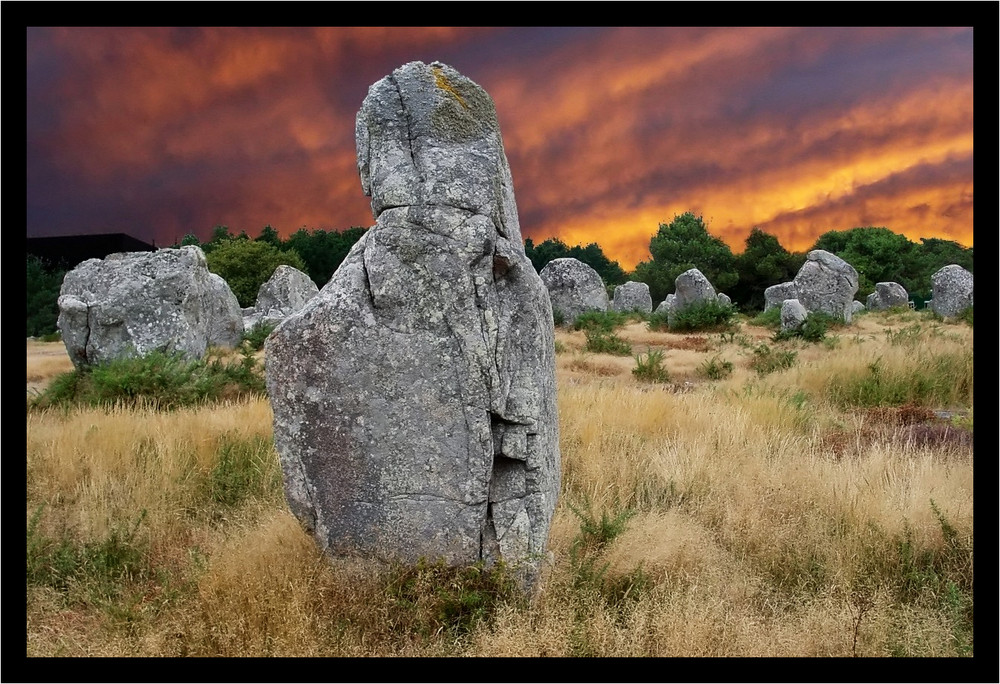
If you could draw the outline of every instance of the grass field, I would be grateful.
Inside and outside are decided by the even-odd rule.
[[[970,325],[937,321],[926,312],[872,312],[814,342],[774,339],[772,330],[743,321],[730,331],[680,334],[651,331],[637,320],[613,331],[632,353],[589,352],[585,331],[556,330],[557,374],[563,478],[539,594],[529,602],[512,590],[502,573],[440,566],[378,567],[359,561],[323,558],[285,506],[267,399],[259,395],[167,411],[140,403],[33,410],[30,399],[71,367],[61,343],[27,342],[27,656],[695,656],[876,657],[973,656],[973,332]]]

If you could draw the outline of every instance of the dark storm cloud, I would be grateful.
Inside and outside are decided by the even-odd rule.
[[[339,229],[372,223],[368,200],[362,195],[355,162],[354,117],[370,85],[407,60],[444,60],[483,86],[494,99],[513,175],[523,234],[537,241],[554,235],[572,244],[596,241],[627,267],[648,256],[648,241],[660,222],[686,210],[710,217],[709,228],[738,250],[752,226],[772,230],[788,249],[806,249],[822,231],[855,227],[876,216],[888,228],[972,242],[972,28],[633,27],[103,28],[29,28],[27,47],[27,215],[29,236],[120,231],[165,244],[190,231],[204,238],[219,224],[255,235],[268,223],[286,235],[301,227]]]

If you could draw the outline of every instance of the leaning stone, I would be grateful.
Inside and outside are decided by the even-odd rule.
[[[781,331],[786,332],[800,329],[808,316],[808,312],[804,306],[796,299],[788,299],[783,302],[781,306]]]
[[[177,353],[189,358],[201,358],[209,344],[226,344],[241,325],[241,319],[226,319],[233,311],[225,294],[208,269],[204,254],[199,246],[185,246],[178,249],[166,248],[151,252],[117,253],[102,259],[91,259],[83,262],[66,274],[60,289],[58,326],[71,359],[78,368],[105,362],[126,356],[143,356],[154,351]]]
[[[562,313],[567,323],[571,323],[582,314],[588,311],[596,311],[603,312],[609,310],[609,300],[604,283],[597,271],[587,264],[574,258],[566,257],[551,260],[541,270],[539,275],[548,292],[552,308]]]
[[[959,265],[952,264],[939,269],[932,277],[932,299],[927,302],[933,311],[944,318],[955,317],[965,309],[973,305],[973,274]]]
[[[648,284],[641,282],[629,281],[614,288],[613,309],[618,312],[631,312],[635,311],[645,314],[652,313],[652,300]]]
[[[858,289],[858,273],[852,266],[838,256],[824,250],[812,250],[806,256],[806,260],[793,280],[798,299],[809,312],[821,312],[848,323],[852,320],[854,296]]]
[[[524,253],[509,169],[492,100],[478,85],[445,64],[410,62],[372,86],[357,116],[358,164],[364,191],[371,196],[376,224],[354,245],[327,285],[298,311],[281,322],[265,343],[267,382],[274,415],[274,441],[280,457],[289,507],[327,553],[396,561],[441,560],[450,564],[505,563],[520,570],[526,587],[531,587],[539,573],[561,480],[552,311],[545,287]]]
[[[786,299],[796,299],[796,294],[795,283],[792,281],[782,283],[773,285],[765,289],[764,293],[765,299],[765,312],[775,307],[780,307]]]
[[[206,290],[206,308],[208,316],[207,345],[227,348],[235,348],[241,342],[244,330],[242,310],[239,304],[238,299],[222,276],[210,272],[208,286]]]

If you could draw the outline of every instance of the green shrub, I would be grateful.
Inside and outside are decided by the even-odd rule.
[[[635,356],[636,366],[632,371],[633,375],[643,381],[659,383],[665,383],[670,381],[670,377],[667,369],[663,366],[664,354],[664,350],[649,349],[644,358],[641,354]]]
[[[763,342],[754,349],[752,358],[749,366],[760,375],[764,375],[785,369],[790,368],[794,363],[797,353],[793,351],[773,349]]]
[[[593,513],[589,500],[585,500],[581,506],[569,504],[570,510],[580,519],[580,530],[570,545],[570,562],[573,574],[573,586],[575,590],[600,597],[607,606],[622,610],[627,607],[628,602],[634,602],[653,585],[640,566],[620,577],[608,577],[607,572],[611,564],[599,562],[601,552],[615,539],[625,531],[628,522],[635,514],[635,510],[625,509],[613,514],[603,510],[599,518]]]
[[[971,327],[973,327],[973,307],[970,306],[964,309],[957,315],[956,320],[965,322]]]
[[[586,338],[586,350],[595,353],[604,353],[623,356],[631,355],[632,351],[630,345],[625,341],[612,332],[607,332],[597,328],[593,329],[587,329],[584,330]]]
[[[552,309],[553,319],[553,324],[556,326],[563,326],[566,322],[566,318],[564,313],[560,309],[554,308]]]
[[[258,351],[262,349],[265,341],[270,334],[275,329],[276,324],[258,323],[249,330],[245,330],[241,338],[241,346],[245,344],[253,351]]]
[[[670,330],[679,332],[692,331],[706,331],[729,330],[733,325],[733,320],[736,315],[735,307],[721,303],[715,299],[696,303],[674,312],[672,324]]]
[[[281,492],[281,472],[271,439],[258,436],[243,439],[227,435],[221,441],[216,462],[204,483],[204,491],[207,498],[214,503],[228,507],[235,507],[250,497],[273,498]]]
[[[732,362],[721,359],[718,355],[703,362],[699,367],[700,374],[709,379],[714,380],[719,380],[729,376],[733,372],[734,366]]]
[[[124,357],[106,363],[74,370],[56,377],[47,388],[30,402],[29,407],[36,409],[77,404],[93,406],[110,405],[119,402],[129,405],[152,403],[165,410],[255,394],[266,394],[266,388],[262,369],[249,351],[245,351],[239,362],[225,361],[220,358],[188,360],[178,353],[153,352],[141,357]]]
[[[915,323],[895,331],[888,329],[884,332],[890,345],[895,346],[912,346],[920,341],[922,327],[920,323]]]
[[[788,330],[779,330],[772,338],[777,341],[795,338],[800,338],[810,342],[821,342],[826,338],[826,334],[831,327],[843,327],[843,321],[826,313],[817,311],[808,313],[805,320],[800,327]]]
[[[966,405],[970,403],[973,380],[973,358],[972,350],[917,356],[913,358],[913,363],[905,368],[887,368],[880,358],[867,365],[865,373],[832,377],[825,391],[834,403],[843,407],[900,406],[911,403],[923,406],[951,406]]]
[[[85,542],[77,541],[65,532],[56,538],[47,537],[38,528],[44,506],[39,505],[35,510],[28,524],[26,537],[27,545],[26,578],[28,585],[47,586],[64,593],[73,588],[80,588],[94,603],[102,603],[119,595],[123,586],[147,576],[150,572],[147,557],[147,544],[139,538],[138,530],[145,517],[144,511],[132,525],[115,524],[103,538]]]
[[[514,575],[502,562],[488,568],[481,562],[463,567],[450,566],[441,561],[431,562],[421,558],[414,566],[398,566],[393,569],[386,591],[392,610],[391,619],[400,630],[415,632],[426,638],[444,631],[458,638],[474,631],[479,625],[492,619],[498,607],[506,603],[522,602],[523,598]]]
[[[759,314],[751,319],[751,323],[757,326],[763,327],[774,330],[780,330],[781,324],[781,306],[775,306]]]
[[[650,331],[659,332],[664,332],[669,330],[668,319],[667,313],[664,311],[654,312],[647,317],[647,327]]]
[[[573,330],[596,330],[606,332],[610,332],[624,325],[628,322],[628,318],[625,314],[611,310],[603,311],[591,310],[578,315],[573,324]]]

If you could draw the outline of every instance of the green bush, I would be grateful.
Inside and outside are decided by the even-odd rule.
[[[520,603],[524,600],[515,577],[502,562],[488,568],[482,562],[463,567],[450,566],[441,561],[431,562],[421,558],[414,566],[398,566],[393,569],[386,591],[392,610],[392,623],[401,630],[414,631],[424,637],[430,637],[444,631],[456,637],[462,637],[474,631],[479,625],[492,619],[498,607],[506,603]]]
[[[656,349],[649,349],[644,358],[641,354],[635,356],[636,366],[631,372],[639,379],[648,382],[663,383],[669,382],[670,378],[668,370],[663,366],[664,356],[664,351]]]
[[[772,337],[776,341],[797,338],[816,343],[823,341],[826,337],[826,333],[833,327],[843,327],[843,321],[826,313],[817,311],[808,313],[806,318],[799,328],[787,330],[780,330]]]
[[[659,332],[664,332],[669,330],[668,319],[667,313],[663,311],[651,313],[647,319],[647,327],[650,331]]]
[[[718,355],[703,362],[699,367],[700,374],[709,379],[714,380],[719,380],[729,376],[733,372],[734,366],[732,362],[721,359]]]
[[[212,502],[227,507],[234,507],[251,497],[267,499],[276,497],[281,491],[281,472],[271,439],[258,436],[243,438],[225,436],[220,443],[217,460],[204,483],[204,495]]]
[[[964,309],[957,315],[956,320],[965,322],[971,327],[973,327],[973,307],[970,306]]]
[[[596,330],[606,332],[610,332],[624,325],[628,322],[628,315],[611,310],[603,311],[591,310],[583,313],[577,316],[573,324],[573,330]]]
[[[258,323],[249,330],[244,331],[241,340],[241,345],[246,344],[252,351],[258,351],[262,349],[265,341],[270,334],[275,328],[275,324]]]
[[[57,334],[58,306],[57,302],[65,271],[51,266],[44,261],[32,255],[27,255],[26,259],[27,329],[26,333],[28,337],[39,337]]]
[[[217,358],[189,360],[178,354],[154,352],[141,357],[125,357],[106,363],[75,370],[56,376],[46,389],[29,403],[29,408],[37,409],[78,404],[93,406],[110,405],[119,402],[129,405],[152,403],[164,410],[257,394],[267,394],[262,369],[250,353],[244,353],[240,361],[226,361]]]
[[[672,324],[670,330],[679,332],[694,331],[711,331],[728,330],[732,328],[736,310],[732,305],[727,305],[715,300],[710,300],[697,303],[674,312]]]
[[[561,326],[565,325],[566,321],[565,315],[560,309],[554,308],[552,309],[553,319],[553,324],[556,326]]]
[[[764,375],[785,369],[790,368],[794,363],[797,353],[793,351],[775,349],[763,343],[754,348],[753,355],[749,366],[760,375]]]
[[[868,365],[865,373],[832,377],[826,388],[827,394],[835,404],[844,407],[900,406],[911,403],[924,406],[958,406],[970,404],[973,381],[973,354],[971,348],[958,352],[932,354],[914,357],[911,365],[902,369],[890,369],[879,358]]]
[[[96,604],[118,595],[125,584],[141,579],[149,574],[146,543],[138,537],[138,529],[145,517],[144,511],[132,525],[115,524],[104,537],[86,542],[79,542],[65,532],[54,539],[44,534],[39,529],[43,506],[39,505],[35,510],[28,524],[26,538],[27,545],[26,578],[28,585],[47,586],[63,593],[78,585]]]
[[[585,329],[586,343],[585,350],[596,353],[604,353],[623,356],[631,355],[632,351],[630,345],[625,341],[612,332],[607,332],[597,328],[591,329]]]
[[[781,306],[775,306],[763,312],[752,318],[750,322],[754,325],[774,330],[779,330],[781,326]]]

